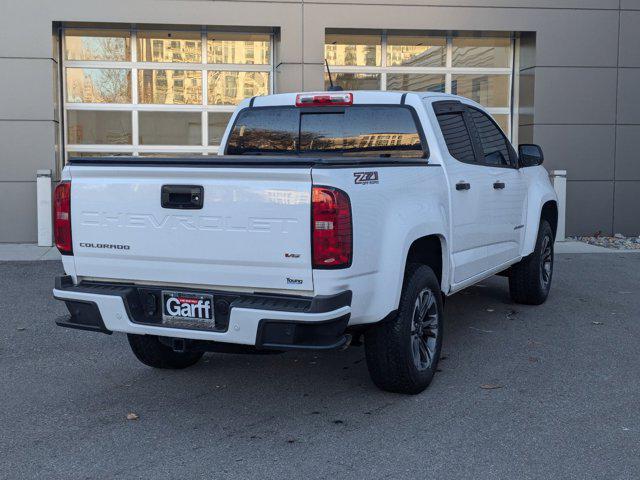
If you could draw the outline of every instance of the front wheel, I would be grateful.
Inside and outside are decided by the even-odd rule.
[[[553,274],[554,254],[554,238],[553,231],[547,220],[541,220],[538,235],[534,252],[510,268],[509,283],[510,294],[513,301],[520,304],[539,305],[545,302],[549,293]]]
[[[440,286],[436,276],[431,268],[425,265],[413,264],[408,267],[397,315],[393,319],[377,324],[365,332],[365,351],[368,369],[375,385],[383,390],[399,393],[414,394],[422,392],[430,383],[436,371],[442,345],[443,331],[443,307]]]

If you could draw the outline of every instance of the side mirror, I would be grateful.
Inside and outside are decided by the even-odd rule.
[[[544,160],[544,156],[541,147],[537,145],[533,144],[523,144],[519,146],[519,167],[528,167],[537,166],[542,164]]]

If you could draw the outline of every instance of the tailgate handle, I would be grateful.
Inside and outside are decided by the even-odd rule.
[[[202,209],[203,205],[204,190],[202,186],[186,185],[163,185],[161,192],[161,204],[163,208],[174,209]]]

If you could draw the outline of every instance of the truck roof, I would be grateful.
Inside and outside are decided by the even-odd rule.
[[[270,106],[295,105],[297,95],[303,94],[308,95],[327,95],[343,93],[353,93],[353,104],[373,103],[378,104],[399,104],[403,95],[407,95],[416,96],[421,99],[430,98],[439,98],[464,101],[470,103],[477,104],[470,99],[456,95],[436,92],[394,91],[343,90],[345,91],[319,91],[276,94],[263,96],[259,96],[244,100],[240,103],[239,107],[254,106]]]

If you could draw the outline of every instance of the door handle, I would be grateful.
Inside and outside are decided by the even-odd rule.
[[[186,185],[163,185],[161,191],[161,207],[169,209],[202,209],[203,205],[204,190],[202,186]]]
[[[505,183],[501,182],[496,182],[493,184],[493,188],[496,189],[504,189],[505,187]]]
[[[470,183],[463,181],[461,181],[456,184],[456,190],[460,191],[465,190],[470,190],[471,186]]]

